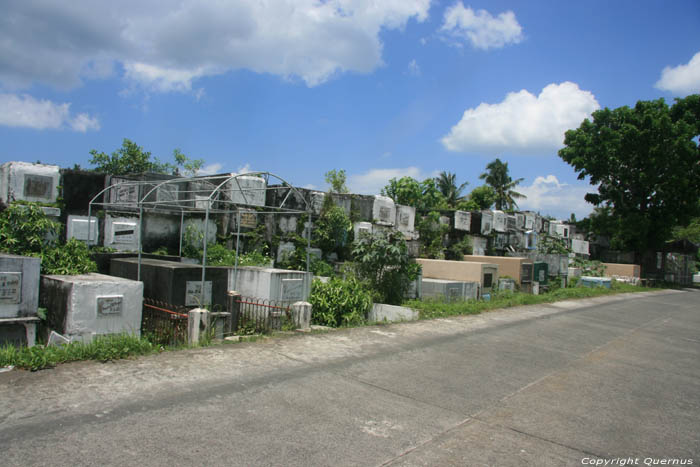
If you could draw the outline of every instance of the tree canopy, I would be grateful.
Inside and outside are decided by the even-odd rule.
[[[697,140],[700,133],[700,95],[692,95],[678,100],[670,109],[663,99],[651,101],[640,101],[632,108],[626,106],[611,110],[607,108],[593,112],[592,120],[586,119],[578,129],[566,131],[564,146],[559,152],[559,156],[576,170],[579,179],[589,178],[590,183],[598,187],[597,193],[587,193],[585,199],[596,206],[608,208],[596,214],[612,216],[612,221],[604,223],[611,232],[615,243],[639,253],[651,248],[657,248],[670,238],[674,226],[687,225],[691,218],[700,214],[700,151]]]
[[[464,198],[461,194],[464,189],[469,183],[465,182],[458,186],[456,179],[456,174],[444,171],[442,171],[436,179],[437,187],[444,198],[449,208],[455,208],[460,201]]]
[[[161,162],[148,151],[130,140],[125,138],[122,143],[122,147],[110,154],[99,152],[94,149],[89,152],[92,156],[89,162],[95,166],[96,171],[117,175],[121,175],[145,173],[156,173],[180,175],[180,167],[185,175],[195,175],[205,162],[201,159],[193,160],[189,158],[178,149],[173,150],[173,157],[176,163]]]
[[[440,210],[448,208],[447,202],[444,197],[439,188],[436,179],[432,178],[427,178],[423,182],[419,182],[411,177],[406,176],[399,179],[393,178],[388,183],[381,191],[381,195],[390,197],[395,203],[403,205],[413,206],[420,212],[427,212],[433,210]]]
[[[348,193],[349,190],[346,184],[347,177],[346,172],[344,169],[337,170],[333,169],[325,173],[325,180],[330,186],[329,191],[335,193]]]
[[[474,188],[467,197],[460,202],[457,207],[458,209],[468,211],[474,211],[490,209],[490,207],[496,202],[496,194],[492,187],[488,185],[481,185],[481,186]]]
[[[516,199],[524,199],[526,196],[513,190],[517,185],[525,179],[521,178],[514,180],[509,176],[508,162],[503,162],[498,158],[486,165],[486,172],[482,173],[479,178],[484,180],[488,185],[492,187],[496,195],[495,201],[496,209],[500,210],[504,208],[510,210],[517,208]]]

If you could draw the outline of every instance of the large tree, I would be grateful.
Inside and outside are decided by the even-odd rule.
[[[391,198],[395,203],[403,205],[413,206],[420,212],[447,209],[447,202],[438,187],[436,180],[432,178],[425,179],[422,183],[411,177],[406,176],[399,179],[392,178],[386,186],[381,190],[381,194]]]
[[[558,155],[577,170],[579,179],[589,178],[591,184],[598,187],[597,193],[587,193],[585,199],[596,206],[605,208],[614,221],[613,237],[617,244],[640,254],[649,249],[657,248],[670,238],[674,226],[686,225],[694,215],[698,215],[700,192],[700,151],[697,138],[700,133],[700,95],[693,95],[677,101],[670,109],[663,99],[651,101],[640,101],[632,108],[625,106],[613,110],[606,108],[592,113],[592,120],[586,119],[578,129],[566,131],[564,146]]]
[[[516,199],[524,199],[526,196],[513,190],[517,185],[525,179],[521,178],[514,180],[510,177],[509,172],[508,163],[497,158],[486,166],[486,171],[480,175],[480,179],[484,179],[487,184],[492,187],[496,194],[495,203],[497,210],[505,209],[511,210],[517,208]]]
[[[205,162],[201,159],[191,160],[177,148],[172,152],[175,163],[161,162],[140,146],[130,140],[125,138],[122,143],[122,147],[110,154],[99,152],[94,149],[89,152],[92,156],[89,162],[95,166],[96,171],[117,175],[136,174],[149,172],[179,175],[181,167],[186,175],[195,175]]]
[[[450,172],[442,171],[436,179],[437,187],[444,197],[447,204],[450,208],[455,208],[459,202],[463,200],[462,192],[469,182],[465,182],[460,185],[457,185],[456,175]]]

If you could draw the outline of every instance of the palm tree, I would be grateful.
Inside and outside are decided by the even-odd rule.
[[[441,192],[450,208],[455,208],[459,201],[461,201],[464,197],[460,195],[469,182],[465,182],[458,186],[456,180],[456,175],[450,172],[442,171],[439,176],[435,178],[439,191]]]
[[[504,163],[498,157],[486,166],[486,171],[480,175],[479,179],[485,179],[486,183],[492,187],[496,193],[496,209],[501,210],[505,207],[510,211],[517,207],[516,199],[525,199],[526,196],[513,190],[524,178],[513,180],[508,173],[508,162]]]

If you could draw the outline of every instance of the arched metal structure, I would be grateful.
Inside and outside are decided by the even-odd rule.
[[[143,214],[150,212],[180,214],[180,250],[182,250],[183,227],[185,214],[204,214],[204,226],[203,249],[201,264],[201,300],[204,304],[209,217],[214,214],[236,214],[236,242],[234,272],[234,277],[237,278],[241,220],[241,211],[248,212],[254,210],[256,214],[307,214],[309,225],[305,230],[307,242],[306,263],[306,272],[309,272],[309,252],[312,226],[311,221],[311,207],[302,194],[293,186],[277,175],[267,172],[237,173],[196,177],[179,177],[161,181],[140,180],[116,183],[105,188],[91,199],[88,210],[88,227],[91,223],[93,206],[99,207],[108,212],[138,213],[139,222],[138,249],[138,265],[137,280],[141,279],[141,270],[143,239]],[[268,190],[286,190],[286,194],[280,203],[276,203],[276,197],[267,197]],[[302,208],[287,207],[291,195],[300,203]],[[264,180],[264,185],[260,188],[255,187],[255,180]],[[130,195],[124,200],[120,199],[124,193],[137,195],[134,201]],[[88,245],[91,245],[91,234],[92,230],[88,228]],[[274,206],[267,205],[268,198],[275,199]],[[109,201],[104,199],[109,194]]]

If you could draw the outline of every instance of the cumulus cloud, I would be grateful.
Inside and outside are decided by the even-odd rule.
[[[372,169],[362,174],[349,175],[348,180],[348,187],[352,193],[365,194],[379,194],[382,188],[387,185],[390,179],[395,178],[400,178],[406,176],[412,177],[420,181],[425,177],[419,168],[411,166],[412,167],[400,168],[376,169]]]
[[[273,0],[262,2],[258,0],[220,1],[183,0],[175,3],[150,0],[111,2],[88,0],[74,0],[70,2],[47,2],[39,0],[24,0],[6,3],[0,17],[0,82],[7,88],[26,88],[37,82],[63,88],[77,87],[84,80],[109,76],[123,69],[127,80],[139,83],[154,91],[191,91],[193,80],[238,69],[245,69],[303,81],[309,86],[319,85],[336,74],[350,71],[367,74],[382,64],[381,30],[402,29],[410,20],[425,21],[431,0],[398,0],[377,2],[370,0]]]
[[[217,174],[221,173],[222,167],[223,169],[223,164],[219,163],[210,163],[202,167],[197,171],[197,175],[210,175]]]
[[[672,92],[680,96],[686,96],[695,93],[700,92],[700,52],[697,52],[687,64],[674,67],[667,66],[663,69],[660,80],[654,86],[661,90]]]
[[[75,131],[82,132],[100,129],[99,121],[85,113],[72,116],[70,112],[70,103],[55,103],[49,100],[40,100],[28,95],[0,94],[0,125],[15,127],[23,127],[41,130],[48,129],[64,129],[69,128]]]
[[[460,46],[462,41],[467,41],[475,48],[485,50],[492,48],[501,48],[509,44],[517,44],[523,40],[522,28],[511,10],[499,14],[495,17],[485,10],[474,11],[471,7],[465,8],[460,0],[445,11],[443,24],[440,31],[450,38],[459,41],[454,44]]]
[[[530,186],[518,186],[516,190],[528,197],[523,200],[518,200],[518,205],[521,210],[529,210],[538,211],[545,215],[550,215],[561,219],[569,217],[573,211],[579,219],[585,217],[592,212],[593,206],[585,201],[584,197],[586,193],[596,191],[595,187],[587,184],[570,185],[559,181],[556,175],[551,175],[538,176]]]
[[[556,150],[562,146],[566,130],[578,127],[585,118],[589,118],[592,112],[600,108],[595,96],[590,92],[579,89],[577,84],[569,82],[548,84],[537,97],[526,90],[509,93],[502,102],[494,104],[482,103],[475,108],[467,109],[460,120],[441,141],[448,150],[456,152],[468,152],[472,151],[493,154],[507,151],[517,154],[535,154],[539,152]]]

